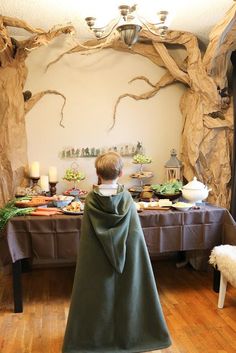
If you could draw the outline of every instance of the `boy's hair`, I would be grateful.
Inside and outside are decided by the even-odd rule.
[[[95,165],[96,171],[98,176],[105,180],[114,180],[120,176],[123,166],[123,162],[121,157],[118,153],[114,152],[108,152],[101,155],[96,158]]]

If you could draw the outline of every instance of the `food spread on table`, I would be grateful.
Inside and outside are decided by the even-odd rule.
[[[33,196],[23,197],[18,200],[17,198],[14,203],[16,207],[25,208],[31,207],[35,207],[48,204],[52,199],[52,197],[41,196],[40,195],[36,196]]]
[[[83,213],[84,207],[84,203],[83,203],[80,201],[74,201],[72,202],[68,205],[66,207],[62,208],[62,210],[64,213],[73,214],[79,214]]]
[[[166,202],[160,202],[160,200],[158,201],[143,202],[145,201],[137,202],[135,202],[136,208],[138,211],[147,210],[168,210],[172,204],[173,203],[169,200],[162,200]]]
[[[49,216],[63,213],[61,211],[61,210],[55,207],[39,207],[35,208],[31,213],[30,211],[30,215],[39,216]]]

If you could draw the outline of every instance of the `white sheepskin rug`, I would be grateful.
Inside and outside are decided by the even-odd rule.
[[[228,245],[221,245],[213,248],[209,259],[209,263],[213,265],[215,268],[217,264],[217,267],[220,272],[221,271],[229,283],[230,282],[235,288],[236,286],[236,246]]]

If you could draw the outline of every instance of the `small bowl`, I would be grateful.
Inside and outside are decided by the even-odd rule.
[[[67,206],[73,201],[74,197],[72,196],[67,196],[69,197],[65,197],[67,198],[63,200],[53,200],[53,205],[58,208],[62,208]]]
[[[174,204],[171,206],[177,210],[183,211],[187,211],[194,206],[193,204],[189,203],[189,204],[184,202],[181,202]]]
[[[172,207],[176,209],[176,210],[183,211],[188,211],[192,206],[192,205],[188,207],[180,207],[172,205]]]

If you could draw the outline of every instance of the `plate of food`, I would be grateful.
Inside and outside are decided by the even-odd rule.
[[[65,196],[72,196],[80,198],[80,199],[85,198],[86,198],[86,197],[88,193],[87,191],[79,189],[68,189],[70,190],[66,190],[64,193]]]
[[[84,208],[84,204],[80,201],[72,201],[74,202],[70,202],[72,203],[62,208],[62,212],[66,214],[70,214],[77,215],[83,214]]]
[[[185,211],[186,211],[193,207],[194,205],[189,203],[183,202],[178,202],[176,203],[175,203],[171,206],[174,208],[178,210]]]
[[[47,205],[52,199],[52,197],[38,196],[34,196],[27,198],[23,198],[19,200],[15,201],[15,206],[21,208],[36,207],[44,205]]]

